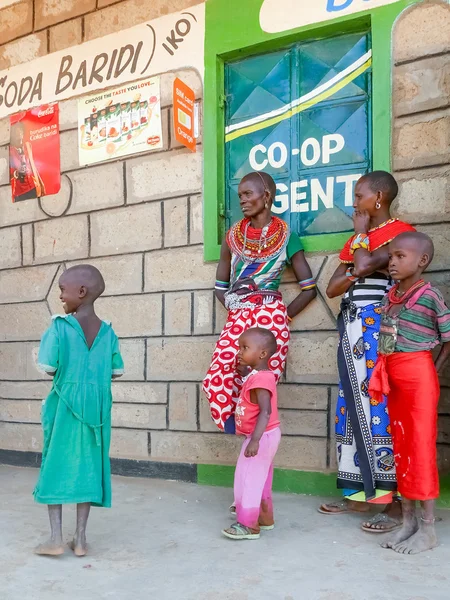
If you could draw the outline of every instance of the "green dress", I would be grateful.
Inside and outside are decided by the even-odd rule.
[[[73,315],[54,317],[51,327],[45,332],[40,345],[38,361],[40,369],[54,376],[52,389],[42,406],[42,423],[44,438],[40,476],[34,492],[35,501],[47,504],[83,503],[89,502],[96,506],[111,507],[111,478],[109,452],[111,432],[111,410],[112,404],[111,383],[112,375],[123,375],[123,362],[120,352],[118,339],[110,324],[103,321],[97,336],[89,350],[82,327]]]

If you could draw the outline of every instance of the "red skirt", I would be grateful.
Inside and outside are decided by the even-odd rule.
[[[436,443],[437,439],[437,415],[440,390],[438,377],[430,351],[407,353],[396,353],[383,357],[378,361],[372,377],[369,392],[375,392],[379,388],[388,393],[388,407],[391,425],[399,494],[408,499],[422,501],[436,499],[439,495],[439,484]],[[385,390],[387,383],[390,390]]]

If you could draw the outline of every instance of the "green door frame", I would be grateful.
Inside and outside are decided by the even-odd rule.
[[[372,123],[373,163],[374,169],[390,170],[391,165],[392,65],[392,32],[395,21],[405,9],[422,0],[400,0],[391,4],[346,17],[337,18],[328,22],[296,29],[278,34],[268,34],[261,30],[259,23],[259,12],[263,0],[245,0],[245,9],[242,0],[207,0],[206,5],[204,112],[204,256],[206,261],[218,261],[220,254],[220,241],[224,232],[225,196],[224,89],[224,62],[278,49],[295,42],[351,32],[370,26],[372,38]],[[306,251],[335,251],[340,249],[349,235],[345,234],[326,234],[303,239]]]

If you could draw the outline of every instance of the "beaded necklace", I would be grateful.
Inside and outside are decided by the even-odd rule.
[[[279,255],[286,245],[288,240],[289,232],[288,225],[282,220],[275,216],[273,216],[269,224],[261,229],[252,228],[250,219],[245,218],[238,222],[229,231],[228,236],[228,242],[231,250],[238,255],[241,260],[246,263],[261,262],[266,262]]]
[[[390,289],[388,293],[388,300],[391,305],[397,305],[405,303],[418,289],[425,285],[425,280],[421,279],[414,284],[405,292],[399,295],[399,284],[397,284]]]

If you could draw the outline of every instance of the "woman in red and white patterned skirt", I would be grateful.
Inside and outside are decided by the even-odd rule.
[[[228,433],[235,433],[234,413],[245,373],[240,373],[237,368],[238,338],[246,330],[255,326],[270,329],[277,339],[278,349],[269,362],[270,368],[280,377],[284,370],[290,337],[289,322],[305,308],[316,296],[316,285],[305,257],[298,234],[290,232],[289,227],[283,220],[271,214],[271,206],[276,193],[276,185],[271,176],[263,172],[252,172],[245,176],[240,183],[238,193],[244,218],[229,229],[222,245],[220,261],[217,269],[216,296],[228,311],[228,318],[214,351],[210,368],[203,382],[203,389],[209,401],[212,419],[220,429]],[[290,263],[300,286],[300,293],[287,308],[278,290],[283,272]]]

